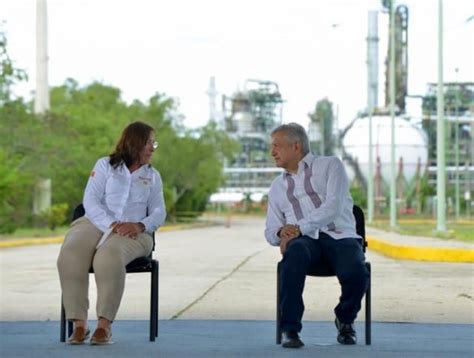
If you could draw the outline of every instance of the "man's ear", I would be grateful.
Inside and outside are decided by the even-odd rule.
[[[302,152],[302,147],[300,142],[299,141],[295,141],[294,144],[295,147],[294,147],[296,151]]]

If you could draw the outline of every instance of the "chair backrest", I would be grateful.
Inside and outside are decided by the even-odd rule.
[[[73,215],[72,221],[74,221],[81,217],[85,215],[85,210],[83,205],[82,203],[77,206],[76,206],[74,210]]]
[[[355,205],[353,207],[353,213],[356,223],[356,231],[363,239],[362,244],[364,253],[366,251],[367,243],[365,235],[365,223],[364,212],[359,206]]]
[[[362,241],[360,243],[365,254],[367,244],[365,238],[365,225],[364,214],[362,210],[359,206],[355,205],[353,207],[353,214],[355,218],[356,224],[356,232],[362,237]],[[329,276],[333,276],[336,274],[328,264],[327,266],[319,267],[317,270],[309,272],[308,275],[313,276],[323,276],[321,277]]]
[[[72,221],[74,221],[81,217],[85,215],[85,209],[82,203],[78,205],[74,208]],[[155,246],[155,236],[153,232],[152,234],[153,244],[152,251],[153,253]],[[151,252],[149,256],[151,257]]]

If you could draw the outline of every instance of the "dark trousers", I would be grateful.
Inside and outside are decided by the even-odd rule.
[[[302,326],[301,322],[304,310],[303,293],[306,275],[311,273],[332,272],[336,275],[341,286],[341,295],[338,303],[334,310],[336,316],[343,323],[353,323],[361,306],[361,301],[368,285],[369,274],[365,264],[365,259],[360,240],[352,238],[335,240],[325,233],[320,232],[319,239],[316,240],[306,236],[299,237],[290,241],[280,264],[280,293],[281,327],[282,331],[301,331]]]

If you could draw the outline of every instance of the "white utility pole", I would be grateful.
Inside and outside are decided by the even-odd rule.
[[[216,98],[218,93],[216,89],[215,78],[214,76],[211,76],[209,80],[209,85],[208,89],[207,94],[209,98],[209,120],[212,121],[217,122],[217,113]]]
[[[390,0],[390,49],[389,76],[390,80],[389,84],[390,96],[390,105],[391,127],[391,145],[390,190],[390,226],[392,229],[396,227],[396,173],[395,150],[395,77],[395,7],[394,0]]]
[[[36,114],[40,116],[46,113],[50,107],[49,93],[48,76],[48,64],[47,41],[47,5],[46,0],[37,0],[36,25],[36,88],[34,108]],[[39,178],[36,183],[35,188],[33,202],[33,213],[37,215],[46,210],[51,206],[51,179]]]
[[[444,94],[443,71],[443,4],[442,0],[438,0],[438,77],[437,100],[437,181],[437,231],[443,232],[446,231],[446,193],[445,150],[445,131],[444,108]]]
[[[37,0],[36,27],[36,85],[35,104],[34,108],[36,114],[43,114],[50,109],[48,78],[48,64],[47,41],[47,5],[46,0]]]
[[[455,107],[455,119],[454,123],[455,129],[455,165],[456,169],[455,174],[455,221],[459,220],[460,216],[460,194],[459,171],[459,128],[460,124],[459,117],[459,112],[460,100],[459,95],[461,87],[460,88],[458,77],[458,73],[459,69],[455,67],[456,77],[456,82],[459,86],[456,86]]]
[[[367,54],[367,72],[368,76],[367,91],[367,104],[369,127],[368,166],[367,184],[368,198],[368,223],[373,223],[374,211],[374,183],[373,160],[373,152],[372,119],[374,110],[378,105],[378,32],[378,11],[369,11],[368,18]]]

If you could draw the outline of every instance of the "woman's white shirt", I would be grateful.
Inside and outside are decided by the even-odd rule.
[[[131,174],[126,165],[120,165],[114,169],[109,162],[111,157],[104,157],[97,161],[91,173],[85,190],[83,202],[87,218],[100,230],[105,232],[113,222],[142,222],[145,226],[145,231],[150,233],[156,231],[163,223],[166,217],[165,205],[163,195],[163,189],[161,177],[158,171],[149,165],[143,165]]]

